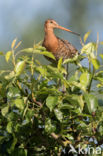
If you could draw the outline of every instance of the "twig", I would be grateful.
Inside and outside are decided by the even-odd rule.
[[[36,100],[33,96],[33,99],[32,99],[34,103],[35,103],[41,107],[42,107],[43,104],[41,102],[37,101]]]
[[[41,102],[37,101],[36,100],[32,95],[32,99],[31,100],[28,96],[28,98],[31,102],[33,99],[33,102],[40,106],[41,108],[43,104]],[[28,95],[28,91],[26,90],[27,93],[24,92],[21,87],[19,83],[19,81],[17,81],[17,85],[20,90],[23,94],[27,96]]]
[[[97,31],[97,36],[96,49],[96,57],[97,55],[99,42],[99,33]]]
[[[90,91],[93,79],[94,74],[95,72],[95,68],[93,67],[92,77],[91,78],[88,89],[87,90],[89,93]]]
[[[60,136],[61,135],[56,135],[55,133],[51,133],[51,136],[55,139],[57,140]]]
[[[80,42],[83,47],[84,45],[84,44],[81,37],[80,38]]]

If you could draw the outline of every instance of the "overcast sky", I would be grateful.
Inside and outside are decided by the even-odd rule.
[[[34,20],[38,15],[38,13],[41,17],[42,19],[43,14],[50,14],[52,18],[57,19],[58,22],[64,26],[66,25],[66,21],[68,21],[69,17],[69,11],[64,7],[63,2],[68,1],[66,0],[28,0],[30,1],[22,0],[0,0],[0,44],[1,48],[2,48],[4,41],[5,43],[9,40],[11,41],[15,36],[19,37],[21,31],[22,32],[25,26],[26,27],[29,23],[29,21]],[[88,22],[85,32],[90,30],[93,32],[93,36],[95,39],[97,31],[100,33],[100,39],[103,40],[103,0],[90,0],[89,3],[87,10],[88,10],[85,17]],[[15,32],[13,32],[12,27],[13,26],[15,26]],[[73,0],[71,0],[67,2],[69,3]],[[74,30],[74,26],[72,26],[73,31]],[[74,6],[76,9],[75,3]],[[80,31],[79,29],[78,27],[78,31]],[[19,30],[19,34],[18,32]]]

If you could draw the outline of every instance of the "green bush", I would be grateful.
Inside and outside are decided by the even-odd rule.
[[[16,38],[12,43],[11,50],[4,55],[1,51],[0,54],[4,56],[9,65],[12,61],[13,67],[12,71],[6,70],[1,70],[0,73],[0,155],[7,156],[7,155],[18,156],[29,156],[36,155],[40,156],[57,155],[67,155],[71,145],[77,150],[79,145],[83,148],[88,148],[89,145],[95,148],[103,144],[103,102],[102,98],[103,90],[103,69],[101,64],[100,66],[100,59],[103,63],[103,54],[100,54],[97,59],[97,54],[99,42],[95,43],[92,42],[85,44],[87,38],[89,34],[88,32],[84,37],[84,44],[81,40],[83,46],[81,50],[81,54],[76,56],[72,59],[64,60],[61,58],[56,66],[50,65],[43,65],[34,57],[38,54],[39,56],[43,55],[55,60],[55,57],[43,47],[39,44],[35,45],[31,48],[25,49],[18,51],[17,50],[21,42],[16,45]],[[72,64],[70,63],[76,64],[76,69],[74,74],[67,79],[65,79],[64,74],[67,74],[65,69],[63,65],[68,64],[66,63]],[[86,60],[87,66],[83,66],[84,65],[80,62]],[[92,84],[95,84],[95,88],[93,90]],[[97,97],[101,95],[101,100]],[[65,92],[63,92],[63,88],[65,88]]]

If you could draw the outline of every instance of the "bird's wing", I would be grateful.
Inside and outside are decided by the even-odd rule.
[[[69,42],[66,40],[65,40],[58,38],[58,50],[56,51],[60,51],[60,52],[63,56],[63,58],[70,58],[77,54],[78,52],[76,48]]]

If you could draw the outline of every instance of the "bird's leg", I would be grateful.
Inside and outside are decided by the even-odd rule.
[[[69,70],[68,72],[69,67],[69,63],[68,63],[64,65],[65,71],[66,69],[67,74],[64,74],[65,79],[68,80]],[[66,91],[66,89],[64,85],[63,86],[62,92],[65,93]]]
[[[65,64],[64,67],[67,73],[68,74],[64,74],[65,79],[68,80],[68,76],[69,74],[68,70],[69,68],[69,64]],[[62,86],[62,92],[65,93],[66,92],[66,88],[64,84]],[[58,81],[58,86],[61,86],[61,80]],[[61,90],[60,87],[59,90]]]
[[[63,83],[63,85],[62,92],[65,93],[66,91],[66,87],[64,85]]]
[[[67,70],[68,67],[66,63],[64,66],[64,67],[67,72],[67,73],[67,74],[64,74],[64,77],[67,81],[68,75],[68,71],[67,71],[68,69]],[[65,88],[64,83],[62,87],[62,92],[65,93],[66,91],[66,86]]]
[[[66,80],[68,80],[69,73],[68,69],[69,71],[69,63],[65,64],[67,65],[66,69],[67,67],[66,72],[67,70]]]
[[[65,64],[64,67],[67,73],[68,74],[64,74],[65,79],[68,80],[69,70],[68,72],[69,66],[69,64]]]
[[[59,79],[57,83],[57,87],[60,92],[61,90],[61,80]]]

